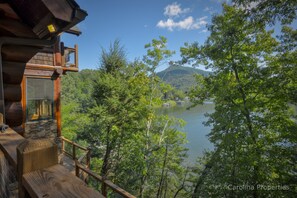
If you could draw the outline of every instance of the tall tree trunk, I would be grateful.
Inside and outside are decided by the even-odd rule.
[[[255,146],[255,150],[254,151],[257,157],[256,158],[256,159],[260,159],[261,155],[259,150],[257,146],[257,137],[253,129],[253,126],[251,118],[250,110],[247,105],[247,99],[246,94],[242,86],[241,80],[240,79],[235,61],[233,61],[232,68],[235,74],[236,79],[239,89],[240,94],[241,92],[241,97],[243,101],[243,105],[244,109],[243,114],[245,116],[246,120],[246,124],[251,137],[253,141],[253,145]],[[254,181],[253,188],[253,198],[255,198],[259,197],[257,188],[258,182],[259,167],[256,163],[253,168],[253,183]],[[232,54],[232,49],[231,52]]]
[[[164,196],[162,197],[167,198],[168,184],[168,180],[166,179],[165,182],[165,187]],[[168,170],[166,170],[165,177],[165,178],[169,178],[168,177]]]
[[[174,198],[176,198],[179,193],[183,188],[184,190],[185,184],[185,182],[187,177],[188,171],[188,167],[187,167],[185,175],[181,186],[180,187],[176,192],[174,196]]]
[[[108,127],[107,131],[106,144],[106,150],[104,156],[103,162],[101,170],[101,175],[102,177],[106,177],[109,175],[107,175],[109,168],[109,164],[110,156],[112,148],[111,147],[111,143],[109,134],[110,134],[111,127]]]
[[[157,198],[161,197],[162,193],[163,184],[164,180],[164,174],[167,161],[168,150],[168,146],[166,143],[165,150],[164,159],[163,163],[162,168],[161,176],[158,189],[157,194]]]

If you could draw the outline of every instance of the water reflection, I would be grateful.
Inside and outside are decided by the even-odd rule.
[[[215,105],[211,102],[206,102],[205,104],[196,106],[187,111],[188,103],[182,106],[178,106],[169,108],[162,108],[158,111],[160,113],[182,119],[186,121],[185,127],[179,129],[187,134],[188,144],[185,146],[189,149],[188,154],[189,154],[188,161],[190,163],[194,163],[197,157],[202,155],[204,150],[207,149],[213,150],[213,145],[209,141],[207,135],[210,131],[211,127],[204,126],[203,122],[207,121],[208,118],[203,114],[210,113],[214,112],[214,107]]]

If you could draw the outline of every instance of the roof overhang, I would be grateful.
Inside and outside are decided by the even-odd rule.
[[[56,36],[64,31],[68,31],[74,26],[83,20],[84,20],[87,15],[86,11],[82,10],[77,3],[73,0],[0,0],[0,16],[2,21],[9,20],[9,22],[13,20],[19,23],[23,26],[27,26],[26,31],[31,30],[32,33],[35,34],[36,38],[45,39]],[[8,31],[14,34],[19,31],[20,27],[18,27],[13,30],[13,28]]]

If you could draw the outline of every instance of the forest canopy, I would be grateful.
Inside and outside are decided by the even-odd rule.
[[[162,62],[169,61],[173,52],[167,48],[167,38],[160,36],[144,46],[147,52],[143,59],[131,62],[127,62],[125,49],[118,40],[111,44],[109,50],[101,49],[100,67],[96,70],[83,70],[78,73],[69,74],[63,77],[62,96],[63,136],[92,147],[92,169],[138,197],[294,197],[297,193],[297,134],[296,111],[293,111],[297,104],[297,29],[291,25],[296,19],[297,2],[291,0],[279,1],[234,0],[232,5],[224,4],[222,13],[214,16],[208,27],[210,34],[205,43],[186,43],[180,48],[181,54],[180,63],[205,66],[214,72],[210,75],[195,75],[196,85],[188,93],[193,105],[201,104],[211,97],[215,104],[215,111],[208,115],[207,125],[213,127],[208,137],[215,147],[213,151],[205,152],[203,156],[197,159],[197,163],[191,166],[186,164],[187,150],[185,146],[187,140],[185,134],[177,129],[185,124],[182,120],[158,114],[155,109],[164,101],[164,94],[173,89],[158,77],[156,70]],[[279,34],[274,33],[276,28],[282,29]]]

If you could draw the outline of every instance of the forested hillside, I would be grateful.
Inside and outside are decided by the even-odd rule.
[[[157,73],[157,74],[160,78],[160,79],[169,84],[173,87],[184,92],[188,92],[196,83],[195,76],[193,75],[198,74],[199,74],[203,76],[208,76],[211,72],[206,71],[190,67],[186,67],[178,65],[172,65],[162,71]]]
[[[163,60],[169,60],[173,52],[167,49],[167,40],[163,37],[154,40],[145,46],[147,53],[141,61],[128,62],[125,56],[125,52],[119,42],[115,41],[108,50],[101,49],[100,68],[94,71],[87,70],[63,76],[62,105],[62,129],[65,136],[93,148],[91,169],[138,197],[155,197],[159,198],[176,197],[213,197],[217,198],[226,197],[296,197],[297,191],[297,160],[296,156],[297,144],[297,130],[296,115],[292,109],[297,103],[297,58],[297,29],[291,26],[296,17],[297,1],[274,1],[234,0],[232,5],[223,4],[222,14],[215,15],[208,27],[210,34],[204,44],[188,43],[181,47],[181,58],[186,64],[203,65],[215,71],[210,75],[196,75],[195,86],[188,91],[194,106],[212,97],[215,104],[215,111],[208,115],[208,120],[205,125],[213,127],[207,137],[215,147],[213,151],[205,152],[192,167],[184,163],[188,152],[185,147],[186,135],[178,130],[185,124],[182,120],[157,114],[155,107],[162,103],[165,94],[173,90],[160,79],[171,81],[182,74],[186,76],[196,70],[177,66],[173,66],[157,75],[156,70]],[[180,82],[173,82],[182,89],[188,88]],[[269,30],[276,28],[275,23],[281,28],[281,32]],[[250,6],[256,2],[258,6]]]
[[[170,197],[184,197],[189,196],[189,192],[184,189],[190,189],[193,185],[184,186],[186,178],[190,184],[191,182],[187,177],[189,169],[183,163],[187,155],[185,146],[186,138],[185,134],[176,129],[183,125],[183,120],[157,114],[154,106],[162,102],[163,94],[168,91],[168,87],[155,75],[155,70],[160,61],[159,57],[168,55],[172,52],[166,49],[166,40],[163,36],[158,40],[153,40],[152,44],[147,45],[148,49],[158,52],[158,59],[148,54],[145,62],[138,62],[128,63],[123,50],[118,41],[113,44],[108,51],[102,49],[101,60],[101,67],[97,70],[84,70],[77,73],[70,73],[63,77],[62,104],[62,125],[63,135],[92,149],[91,169],[138,197],[164,197],[164,193]],[[163,46],[160,51],[159,46]]]

